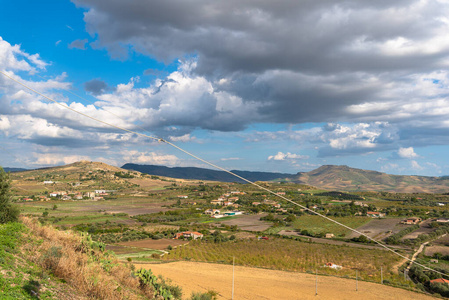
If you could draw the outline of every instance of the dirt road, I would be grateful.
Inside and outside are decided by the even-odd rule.
[[[319,276],[317,285],[318,295],[315,295],[316,276],[309,274],[261,269],[247,267],[235,266],[234,299],[274,299],[278,300],[305,299],[351,299],[414,299],[418,300],[434,299],[433,297],[383,285],[358,281],[358,291],[356,291],[356,280],[338,278],[327,276]],[[219,293],[219,299],[231,299],[233,266],[228,265],[188,262],[177,262],[162,264],[135,264],[137,268],[150,268],[156,276],[160,274],[182,287],[184,297],[188,298],[194,292],[205,292],[213,290]]]

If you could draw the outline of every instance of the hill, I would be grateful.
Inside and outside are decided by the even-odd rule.
[[[78,182],[85,186],[107,189],[129,189],[136,185],[143,187],[149,185],[165,186],[173,178],[188,180],[196,180],[245,183],[243,181],[223,171],[192,167],[170,167],[150,165],[142,165],[127,163],[120,168],[99,162],[81,161],[69,165],[16,172],[11,174],[16,186],[20,189],[21,184],[29,190],[33,182],[40,185],[35,189],[43,189],[42,181],[55,181],[53,189],[66,188]],[[349,191],[383,191],[413,193],[449,193],[449,176],[440,177],[420,176],[392,175],[380,172],[353,168],[347,166],[325,165],[308,172],[300,172],[296,174],[231,170],[236,174],[252,181],[285,181],[308,185],[330,190]],[[164,177],[156,180],[145,174]]]
[[[27,171],[27,169],[19,168],[14,168],[7,167],[3,168],[5,172],[16,172]]]
[[[295,176],[289,178],[289,180],[296,182],[315,186],[326,189],[356,191],[387,191],[411,193],[443,193],[449,191],[449,180],[448,176],[440,177],[418,176],[392,175],[380,172],[353,168],[346,166],[324,165],[319,168],[306,173],[299,173]]]
[[[13,190],[16,196],[29,196],[34,193],[35,195],[57,191],[88,192],[96,190],[114,190],[128,193],[145,192],[163,187],[170,184],[169,181],[175,180],[161,178],[153,179],[149,176],[136,171],[131,171],[123,169],[100,162],[80,161],[68,165],[31,170],[11,173]]]
[[[159,176],[164,176],[173,178],[202,180],[226,182],[234,182],[245,183],[245,182],[223,171],[218,171],[204,168],[188,167],[174,167],[172,168],[163,166],[149,165],[141,165],[128,163],[122,166],[123,169],[138,171],[144,173]],[[282,173],[260,172],[233,170],[230,171],[249,180],[254,181],[270,181],[285,178],[289,178],[293,174]]]
[[[355,191],[385,191],[411,193],[442,193],[449,192],[449,176],[438,177],[420,176],[392,175],[380,172],[353,168],[347,166],[325,165],[309,172],[300,172],[294,175],[283,173],[257,172],[234,170],[232,172],[249,180],[254,181],[288,181],[317,187],[332,190]],[[171,168],[163,166],[145,165],[140,165],[128,163],[122,166],[123,169],[132,170],[153,175],[164,176],[175,178],[205,180],[228,182],[243,182],[243,181],[225,172],[202,168],[182,167],[177,167]]]

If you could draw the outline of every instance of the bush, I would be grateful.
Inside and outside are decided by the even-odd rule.
[[[10,181],[9,174],[5,173],[3,169],[0,166],[0,224],[11,222],[17,222],[20,212],[19,208],[11,203],[12,197],[10,191]]]

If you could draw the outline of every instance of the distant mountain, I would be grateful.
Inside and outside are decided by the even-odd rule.
[[[352,168],[346,166],[324,165],[319,168],[306,173],[301,173],[289,178],[291,181],[305,184],[327,189],[353,191],[357,190],[374,191],[388,191],[412,193],[438,193],[449,192],[449,180],[448,176],[440,177],[418,176],[392,175],[375,171]]]
[[[120,168],[124,169],[138,171],[142,173],[146,173],[151,175],[162,176],[181,179],[189,179],[204,180],[226,182],[238,182],[243,183],[244,181],[223,171],[220,171],[203,168],[189,167],[174,167],[172,168],[163,166],[149,165],[142,165],[127,163]],[[259,172],[232,170],[232,172],[251,181],[270,181],[278,179],[289,178],[295,175],[284,173]]]
[[[3,168],[5,172],[17,172],[26,171],[29,169],[19,168],[13,168],[5,167]]]
[[[351,191],[385,191],[411,193],[445,193],[449,192],[449,176],[440,177],[418,176],[394,175],[374,171],[352,168],[347,166],[325,165],[309,172],[300,172],[296,174],[261,172],[256,172],[232,170],[232,172],[251,181],[264,181],[283,180],[317,187],[330,190]],[[133,170],[153,175],[170,177],[175,178],[205,180],[228,182],[245,182],[225,172],[202,168],[184,167],[177,167],[171,168],[163,166],[147,165],[140,165],[128,163],[122,166],[123,169]]]

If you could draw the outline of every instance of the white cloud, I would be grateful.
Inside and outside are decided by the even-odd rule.
[[[173,166],[178,164],[179,160],[175,155],[164,154],[160,154],[153,152],[140,152],[136,150],[127,150],[122,153],[123,155],[123,160],[127,162],[134,163],[147,164],[151,164],[169,166]]]
[[[191,134],[184,134],[186,135],[178,136],[169,136],[169,139],[174,142],[190,142],[195,140],[196,139],[195,137],[190,135]]]
[[[232,161],[241,160],[241,158],[235,157],[231,157],[227,158],[222,158],[219,160],[224,161]]]
[[[398,156],[402,158],[407,158],[412,159],[410,158],[415,158],[419,157],[414,151],[413,147],[409,147],[407,148],[400,148],[397,153],[398,153]]]
[[[411,164],[412,169],[417,170],[423,170],[424,168],[420,165],[419,164],[419,163],[414,160],[413,161],[412,159]]]
[[[79,155],[68,155],[56,153],[33,153],[33,156],[37,158],[35,161],[29,163],[36,165],[49,165],[68,164],[76,162],[82,160],[86,160],[91,161],[90,157],[89,156]]]
[[[271,156],[268,157],[268,160],[272,160],[279,161],[287,160],[304,159],[308,159],[309,157],[307,156],[296,154],[288,152],[287,153],[279,152],[275,155]]]

